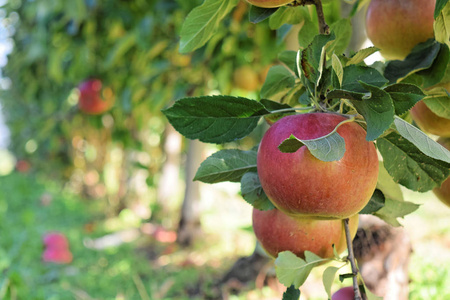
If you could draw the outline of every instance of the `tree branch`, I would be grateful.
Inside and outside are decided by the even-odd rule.
[[[346,237],[347,246],[348,250],[348,260],[350,261],[352,273],[353,275],[353,288],[355,297],[353,298],[356,300],[362,300],[362,297],[359,288],[357,280],[357,276],[359,271],[356,265],[355,257],[354,256],[352,243],[352,239],[349,228],[349,219],[347,218],[345,219],[344,220],[344,225]]]

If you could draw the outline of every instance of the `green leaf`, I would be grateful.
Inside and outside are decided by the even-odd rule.
[[[321,60],[323,48],[327,45],[327,43],[335,39],[333,32],[329,35],[316,35],[313,40],[311,44],[305,49],[301,53],[301,65],[302,71],[304,75],[309,81],[315,85],[317,84],[321,75],[319,69],[324,61]]]
[[[362,62],[368,57],[379,50],[378,48],[374,47],[370,47],[368,48],[362,49],[357,52],[351,57],[349,61],[347,61],[346,66],[352,65],[353,64],[358,64]]]
[[[416,146],[421,152],[432,158],[450,163],[450,151],[441,145],[430,138],[423,132],[399,117],[395,117],[394,123],[400,135]]]
[[[322,280],[324,287],[329,299],[331,299],[331,288],[335,278],[336,274],[337,273],[339,269],[338,267],[330,266],[325,269],[322,276]]]
[[[349,65],[344,68],[344,74],[343,81],[341,89],[343,90],[362,93],[366,93],[368,91],[357,82],[362,81],[366,83],[377,87],[381,87],[387,83],[388,81],[379,71],[375,69],[370,67],[353,65]]]
[[[330,26],[330,30],[335,34],[336,38],[331,42],[327,48],[327,52],[332,53],[338,55],[342,54],[346,50],[352,36],[352,28],[351,24],[350,19],[343,18],[334,23]]]
[[[360,81],[361,86],[370,91],[371,93],[370,97],[365,97],[362,101],[352,100],[351,101],[359,113],[364,116],[367,123],[367,133],[366,140],[372,141],[379,137],[386,130],[390,127],[394,119],[395,110],[390,95],[383,90],[375,86],[370,85]]]
[[[269,19],[269,26],[272,30],[279,29],[282,25],[289,24],[299,24],[304,20],[305,16],[309,18],[309,13],[306,7],[302,6],[297,6],[293,7],[283,6],[278,9]]]
[[[445,80],[442,78],[444,78],[450,59],[450,54],[449,47],[444,44],[440,44],[440,49],[437,55],[432,64],[429,68],[419,71],[413,74],[420,77],[422,86],[423,88],[427,88],[435,85]]]
[[[292,284],[291,286],[287,288],[285,292],[283,294],[282,300],[297,300],[299,299],[301,294],[299,289],[295,288]]]
[[[280,151],[284,153],[292,153],[297,151],[301,147],[305,145],[311,153],[314,156],[318,159],[327,162],[340,160],[344,155],[345,151],[345,140],[335,131],[326,136],[315,139],[309,140],[301,140],[293,135],[283,141],[279,146]]]
[[[126,52],[132,48],[136,43],[137,41],[137,37],[135,33],[134,32],[130,32],[118,40],[109,52],[106,59],[104,68],[109,68],[113,66],[121,59],[122,59]]]
[[[307,48],[309,44],[311,44],[314,38],[317,34],[317,26],[309,17],[305,17],[304,21],[301,28],[300,29],[298,35],[298,42],[301,49],[303,49]]]
[[[339,89],[341,85],[342,87],[344,71],[342,64],[338,57],[337,58],[336,54],[333,54],[332,57],[332,68],[335,74],[338,79],[339,85]]]
[[[234,182],[239,182],[245,173],[251,171],[256,171],[256,163],[257,151],[244,151],[236,149],[225,149],[217,152],[208,157],[205,161],[202,162],[194,178],[194,182],[196,180],[207,183],[214,183],[227,181]]]
[[[418,209],[420,205],[411,202],[403,201],[398,201],[387,198],[386,199],[384,207],[379,210],[374,214],[388,223],[393,226],[402,226],[396,218],[402,218],[406,215],[410,214]]]
[[[410,54],[403,60],[397,60],[389,61],[386,66],[385,70],[384,75],[390,82],[395,82],[407,76],[412,73],[420,71],[431,67],[434,61],[439,53],[440,49],[440,44],[434,41],[430,40],[430,41],[420,44],[414,48]]]
[[[445,7],[449,0],[436,0],[436,2],[434,14],[434,19],[436,19],[439,15],[444,7]]]
[[[366,95],[365,93],[355,92],[347,91],[339,89],[335,89],[337,90],[333,90],[327,93],[327,99],[343,98],[344,99],[355,100],[362,101],[363,99]]]
[[[203,96],[205,97],[184,98],[175,102],[173,106],[162,111],[176,130],[189,139],[198,139],[201,141],[209,143],[223,143],[242,138],[249,134],[256,126],[261,115],[269,113],[262,104],[256,101],[240,97],[222,96]]]
[[[372,214],[376,212],[385,206],[385,197],[381,190],[377,189],[376,188],[371,198],[368,203],[359,213],[360,214]]]
[[[283,63],[298,77],[299,77],[297,65],[297,51],[283,51],[278,55],[278,59]]]
[[[410,109],[419,101],[425,97],[425,95],[419,87],[409,84],[399,83],[395,84],[385,87],[384,91],[388,92],[392,99],[395,109],[395,114],[400,115],[406,112]]]
[[[293,87],[295,83],[295,76],[288,70],[283,66],[278,65],[270,68],[268,74],[260,92],[261,98],[269,98],[274,97],[281,92],[284,92],[289,89]]]
[[[244,200],[253,206],[253,207],[262,211],[274,209],[275,207],[268,198],[261,186],[257,172],[247,172],[242,176],[241,181],[241,193]]]
[[[377,147],[383,158],[384,166],[395,182],[399,183],[409,189],[414,191],[425,192],[430,190],[437,186],[440,186],[445,179],[450,175],[450,164],[437,160],[425,155],[413,144],[395,132],[392,132],[384,137],[377,139]]]
[[[298,289],[306,280],[310,273],[312,269],[323,261],[323,259],[312,253],[308,251],[305,251],[305,260],[298,257],[290,251],[284,251],[279,253],[275,263],[276,274],[278,279],[281,283],[287,287],[292,285]]]
[[[236,6],[239,0],[205,0],[203,4],[193,9],[186,18],[181,29],[180,52],[183,53],[188,53],[203,46],[214,34],[223,18]]]
[[[435,21],[433,25],[434,29],[435,37],[436,41],[443,44],[449,44],[450,30],[450,4],[446,2],[445,6],[440,7],[440,11],[438,15],[436,16],[435,14]],[[441,3],[440,6],[442,5]],[[437,4],[436,7],[437,9]],[[436,14],[436,9],[435,12]]]
[[[450,119],[450,97],[446,91],[442,91],[441,93],[429,95],[423,99],[424,102],[431,111],[440,117],[448,119]]]
[[[384,196],[394,200],[400,201],[404,201],[403,194],[399,184],[394,181],[385,168],[383,162],[379,161],[379,170],[377,184],[376,188],[380,190],[384,195]]]
[[[268,18],[278,10],[278,8],[263,8],[251,5],[249,13],[249,21],[252,23],[256,24],[263,21]]]

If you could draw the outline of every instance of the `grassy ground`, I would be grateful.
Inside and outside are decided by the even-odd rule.
[[[231,293],[231,288],[216,287],[215,283],[239,256],[248,255],[253,251],[255,240],[248,228],[251,222],[249,205],[236,196],[237,185],[203,186],[202,203],[204,235],[193,248],[187,250],[179,249],[174,243],[164,241],[174,233],[169,231],[144,221],[131,225],[127,218],[122,215],[114,219],[104,220],[100,205],[80,199],[62,188],[62,184],[29,175],[13,173],[0,179],[0,299],[221,299],[279,299],[281,288],[276,285],[255,290],[251,285],[238,294]],[[407,217],[403,222],[412,239],[415,251],[411,263],[411,290],[410,299],[450,299],[450,271],[447,266],[450,262],[450,224],[448,220],[449,208],[438,202],[431,193],[426,194],[406,193],[407,200],[423,204],[417,213]],[[41,258],[43,247],[41,239],[44,233],[56,230],[67,234],[74,259],[70,265],[59,265],[43,262]],[[316,280],[320,277],[313,274],[308,283],[321,290]]]

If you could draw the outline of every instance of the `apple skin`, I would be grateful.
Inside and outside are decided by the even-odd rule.
[[[254,208],[252,218],[254,232],[258,241],[268,254],[275,258],[283,251],[290,251],[299,257],[304,258],[304,251],[310,251],[323,258],[330,258],[334,256],[332,245],[334,244],[338,253],[342,252],[347,248],[343,220],[321,220],[297,218],[289,216],[277,209],[262,211]],[[350,218],[349,225],[352,237],[356,234],[359,220],[357,214]]]
[[[331,300],[353,300],[354,298],[354,291],[352,286],[348,286],[340,289],[333,294]]]
[[[66,237],[64,234],[57,232],[51,232],[44,235],[43,240],[44,245],[48,248],[56,249],[61,250],[67,250],[69,245]]]
[[[436,195],[438,199],[442,201],[445,204],[450,207],[450,178],[447,178],[442,184],[441,186],[433,189],[434,194]],[[446,148],[450,150],[450,138],[440,138],[436,141]]]
[[[94,115],[98,115],[103,113],[109,110],[112,106],[114,101],[114,97],[112,92],[110,88],[103,88],[102,81],[98,79],[91,79],[81,83],[78,87],[80,92],[79,99],[79,103],[78,103],[80,110],[87,114]]]
[[[410,53],[414,46],[431,38],[435,35],[433,29],[435,0],[371,0],[367,10],[366,19],[366,31],[368,37],[376,47],[381,48],[380,53],[386,58],[391,60],[395,59],[402,60]]]
[[[282,153],[278,148],[282,141],[286,139],[292,134],[298,138],[306,140],[318,138],[330,133],[341,122],[348,119],[337,114],[321,113],[309,113],[283,117],[272,125],[265,134],[259,146],[257,157],[257,170],[262,187],[268,197],[276,207],[289,215],[325,219],[343,219],[358,213],[369,201],[375,189],[378,175],[378,158],[374,143],[366,141],[366,131],[354,122],[346,123],[340,126],[336,131],[344,138],[346,145],[346,152],[341,160],[330,162],[324,162],[314,157],[304,145],[294,153]]]
[[[265,8],[273,8],[282,6],[290,3],[294,1],[295,0],[245,0],[249,3],[255,6]]]
[[[410,110],[412,118],[422,130],[432,134],[437,135],[443,137],[450,137],[450,119],[443,118],[438,116],[429,109],[425,103],[422,100],[414,105],[414,107]]]
[[[73,256],[70,251],[62,249],[52,248],[48,248],[50,249],[45,249],[44,254],[43,252],[42,258],[44,262],[51,262],[61,264],[67,264],[73,261]]]

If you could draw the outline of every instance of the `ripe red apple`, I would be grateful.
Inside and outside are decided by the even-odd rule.
[[[73,259],[73,256],[69,250],[53,248],[48,248],[50,249],[45,249],[44,254],[43,252],[42,258],[44,262],[51,262],[61,264],[66,264],[70,263]]]
[[[257,156],[257,170],[262,187],[268,197],[276,207],[289,215],[325,219],[343,219],[358,213],[369,201],[376,187],[378,172],[378,158],[374,143],[365,141],[366,133],[356,122],[346,123],[340,126],[336,131],[345,139],[346,151],[342,159],[338,161],[326,162],[320,160],[313,156],[305,145],[294,153],[282,153],[277,147],[292,134],[298,138],[306,140],[318,138],[330,133],[334,130],[336,126],[346,118],[340,115],[325,113],[309,113],[284,117],[272,125],[265,134],[260,144]]]
[[[331,300],[353,300],[354,298],[354,291],[352,286],[347,286],[349,287],[344,287],[335,292],[332,296]]]
[[[375,46],[381,49],[381,54],[388,59],[397,59],[402,60],[410,53],[414,46],[433,37],[434,33],[433,29],[435,0],[371,0],[367,10],[366,21],[366,31],[369,38]]]
[[[102,88],[102,82],[98,79],[91,79],[81,83],[78,88],[80,93],[79,96],[79,106],[80,110],[87,114],[96,115],[101,114],[109,110],[112,106],[114,102],[114,94],[110,88]]]
[[[69,244],[67,239],[65,235],[59,232],[52,232],[45,234],[43,238],[43,242],[46,248],[59,249],[65,250],[68,249]]]
[[[413,108],[410,110],[412,118],[422,130],[432,134],[437,135],[443,137],[450,137],[450,119],[443,118],[438,116],[430,110],[427,106],[423,101],[419,101],[419,102],[415,104]]]
[[[323,258],[330,258],[334,256],[332,245],[334,244],[338,253],[342,252],[347,248],[343,221],[339,219],[333,220],[322,220],[297,218],[289,216],[277,209],[273,209],[268,211],[261,211],[253,208],[253,227],[256,237],[268,254],[276,258],[278,253],[284,251],[291,251],[299,257],[304,258],[304,251],[310,251]],[[352,237],[354,237],[356,233],[358,225],[358,215],[356,214],[350,218],[349,225]]]
[[[437,198],[447,205],[450,206],[450,178],[447,178],[442,184],[441,186],[433,189],[434,194],[438,197]],[[446,148],[450,150],[450,138],[440,138],[436,141],[438,142]]]
[[[294,1],[295,0],[245,0],[248,2],[253,5],[258,7],[269,8],[279,7],[285,5]]]

